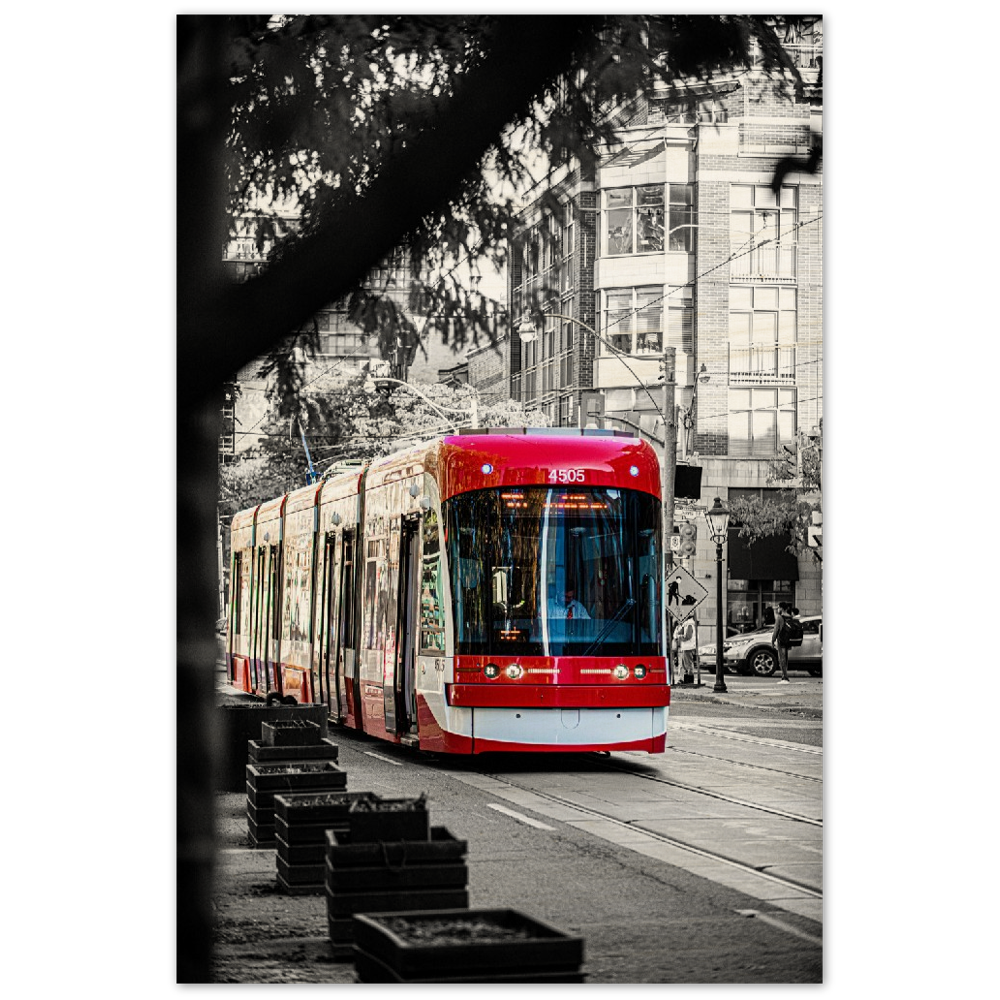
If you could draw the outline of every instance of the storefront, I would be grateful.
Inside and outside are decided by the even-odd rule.
[[[795,586],[799,576],[797,558],[786,549],[791,539],[787,533],[757,538],[750,544],[749,539],[739,537],[738,528],[731,528],[729,532],[728,553],[727,624],[741,632],[746,632],[773,624],[775,611],[780,601],[795,605]]]

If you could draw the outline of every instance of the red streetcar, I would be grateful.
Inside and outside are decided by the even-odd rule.
[[[334,721],[383,739],[442,753],[629,750],[663,753],[670,696],[662,619],[661,512],[658,459],[649,444],[620,432],[565,429],[499,429],[448,436],[343,473],[237,514],[232,521],[232,591],[226,652],[229,676],[235,688],[262,696],[274,691],[303,703],[325,703]]]

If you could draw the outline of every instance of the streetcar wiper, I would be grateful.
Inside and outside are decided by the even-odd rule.
[[[636,600],[630,597],[626,599],[623,604],[611,619],[607,620],[603,628],[599,634],[581,655],[586,656],[590,655],[601,643],[612,628],[616,624],[620,621],[631,607],[635,606]]]

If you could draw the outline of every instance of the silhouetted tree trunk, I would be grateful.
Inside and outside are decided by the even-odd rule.
[[[197,364],[197,346],[184,333],[222,289],[222,253],[226,231],[222,154],[227,117],[224,64],[224,19],[192,16],[178,21],[178,209],[177,310],[179,335],[177,360],[178,396],[177,428],[178,474],[177,517],[177,811],[178,833],[177,884],[177,978],[182,983],[210,983],[213,930],[211,896],[214,850],[214,820],[213,755],[211,751],[216,604],[215,516],[218,486],[218,442],[221,395],[206,386],[196,395],[186,390],[193,364]]]
[[[178,19],[178,282],[177,423],[178,475],[177,548],[178,674],[177,678],[178,788],[178,982],[210,982],[212,945],[211,888],[214,842],[213,733],[216,600],[216,524],[218,439],[221,386],[243,364],[260,355],[331,301],[343,294],[393,249],[424,214],[441,206],[460,179],[475,168],[504,126],[548,81],[571,68],[574,51],[592,39],[597,19],[568,17],[505,17],[483,65],[469,73],[437,119],[385,168],[366,195],[357,197],[331,226],[309,238],[258,277],[238,286],[224,284],[222,257],[226,236],[223,153],[227,121],[225,52],[227,17],[183,16]]]

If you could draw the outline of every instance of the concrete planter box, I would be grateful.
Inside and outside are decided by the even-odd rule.
[[[318,724],[309,720],[301,719],[290,719],[288,720],[276,720],[262,723],[261,743],[265,746],[274,748],[279,747],[305,747],[317,745],[323,737]]]
[[[361,982],[449,983],[454,982],[582,982],[583,938],[571,936],[546,923],[512,909],[473,909],[452,911],[420,912],[359,913],[353,919],[356,971]]]
[[[284,720],[298,720],[315,722],[319,727],[321,739],[328,736],[328,708],[324,705],[267,705],[262,701],[219,704],[215,709],[219,735],[219,768],[217,776],[217,788],[223,791],[242,791],[246,773],[248,741],[262,741],[262,723]]]
[[[468,871],[465,862],[467,843],[456,839],[442,826],[431,828],[429,840],[419,840],[355,843],[352,834],[334,830],[326,832],[326,890],[328,923],[333,956],[339,960],[352,960],[353,926],[350,918],[358,912],[391,912],[415,909],[428,910],[463,908],[468,906]]]
[[[330,826],[347,824],[351,805],[357,800],[366,799],[377,801],[380,797],[369,791],[350,792],[339,790],[322,790],[315,792],[291,794],[279,793],[275,799],[276,816],[284,821],[289,828],[302,825],[321,826],[326,822]],[[320,837],[321,842],[326,838]]]
[[[275,811],[275,797],[284,792],[312,790],[319,792],[338,791],[346,786],[347,774],[331,762],[296,762],[286,764],[246,766],[246,781],[248,822],[253,821],[262,829],[265,824],[270,826],[270,838],[250,831],[256,842],[254,846],[266,846],[274,843]]]
[[[430,840],[355,844],[341,843],[342,837],[336,830],[327,832],[326,867],[326,884],[330,893],[368,891],[383,892],[423,887],[448,888],[464,888],[468,883],[468,870],[465,860],[468,843],[456,839],[443,827],[431,827]]]
[[[336,765],[328,761],[308,762],[310,761],[275,764],[246,765],[246,780],[257,792],[268,791],[276,794],[314,790],[326,791],[339,789],[346,785],[346,773]]]
[[[427,841],[429,837],[429,819],[425,800],[422,796],[418,798],[385,799],[380,797],[376,802],[360,801],[353,803],[348,815],[350,830],[350,840],[351,844],[396,841]]]
[[[372,792],[338,792],[279,794],[274,795],[277,879],[279,888],[288,894],[323,893],[325,889],[325,870],[326,836],[331,828],[347,834],[347,817],[352,804],[358,801],[377,798]]]

